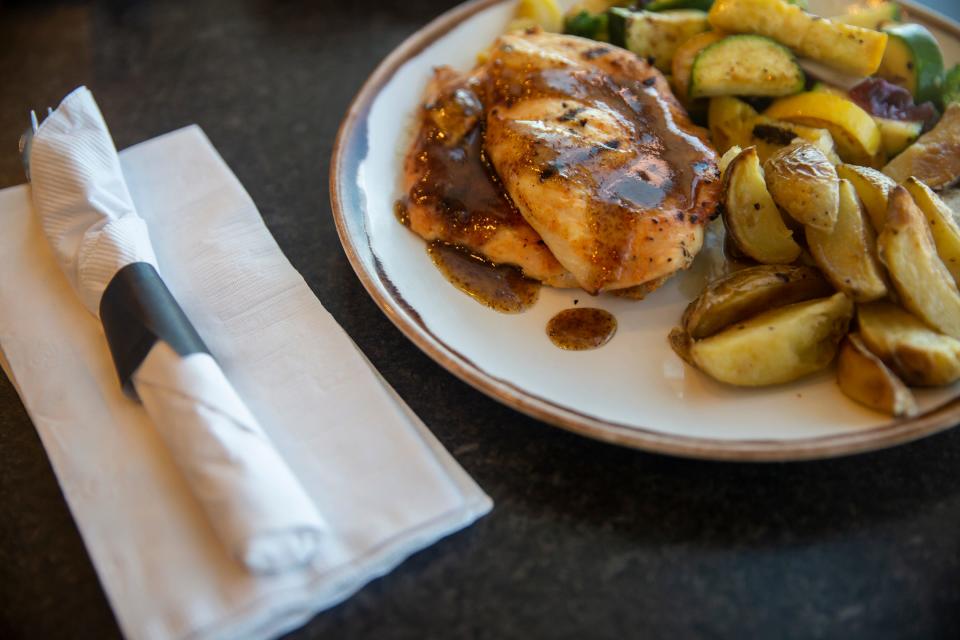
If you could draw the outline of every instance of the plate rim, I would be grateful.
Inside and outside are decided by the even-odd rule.
[[[356,152],[358,144],[366,141],[366,122],[371,106],[381,90],[400,67],[458,24],[489,7],[513,0],[470,0],[446,11],[409,36],[380,62],[352,100],[337,132],[332,152],[329,175],[330,205],[340,243],[354,271],[368,293],[380,309],[401,332],[429,357],[455,376],[486,395],[516,410],[551,425],[594,439],[621,446],[686,458],[746,462],[781,462],[831,458],[882,449],[909,442],[957,426],[960,421],[960,397],[928,413],[854,433],[812,437],[786,441],[773,439],[720,439],[670,434],[645,426],[625,425],[586,414],[538,396],[487,372],[432,333],[414,308],[398,294],[381,269],[364,230],[364,235],[376,273],[371,273],[357,249],[348,221],[344,195],[349,186],[343,168],[351,151]],[[898,0],[913,14],[960,39],[960,23],[909,0]],[[365,211],[359,210],[360,224],[365,225]]]

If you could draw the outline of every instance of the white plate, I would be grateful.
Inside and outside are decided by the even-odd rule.
[[[960,387],[920,393],[921,417],[897,422],[861,407],[840,393],[831,370],[789,385],[746,391],[717,383],[684,364],[670,349],[665,336],[703,284],[705,261],[701,255],[691,272],[680,274],[640,303],[602,295],[594,298],[581,291],[543,289],[535,307],[519,315],[505,315],[486,308],[450,285],[427,257],[423,241],[396,222],[392,205],[400,195],[401,167],[416,110],[433,67],[445,63],[464,70],[472,67],[476,54],[502,32],[512,13],[515,1],[479,0],[456,7],[414,34],[380,65],[355,99],[338,136],[331,169],[331,200],[341,240],[356,272],[378,305],[411,340],[443,366],[485,393],[521,411],[585,435],[630,446],[680,455],[720,459],[775,460],[827,457],[889,446],[953,426],[960,420]],[[620,324],[616,335],[605,347],[593,351],[571,352],[555,348],[544,333],[550,316],[575,303],[611,310]],[[906,2],[912,20],[926,24],[940,40],[947,64],[960,61],[960,25]],[[810,9],[823,15],[841,14],[850,3],[812,0]]]

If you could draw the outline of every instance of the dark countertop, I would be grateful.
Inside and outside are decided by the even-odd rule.
[[[960,429],[892,450],[823,462],[755,465],[696,462],[613,448],[541,424],[484,397],[433,363],[399,333],[366,295],[339,246],[328,204],[327,167],[338,122],[366,75],[400,41],[452,3],[439,0],[312,2],[251,0],[86,2],[8,2],[0,4],[0,188],[23,182],[15,145],[29,109],[55,105],[72,87],[85,82],[95,93],[120,148],[194,122],[200,124],[253,197],[282,248],[328,309],[389,381],[496,502],[495,510],[480,522],[418,554],[335,609],[320,615],[291,638],[960,638]],[[32,424],[9,381],[0,375],[0,638],[111,638],[120,633]],[[939,0],[930,4],[960,19],[957,0]]]

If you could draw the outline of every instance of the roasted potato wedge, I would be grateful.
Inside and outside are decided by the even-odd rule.
[[[796,220],[806,226],[827,231],[832,230],[837,219],[839,204],[839,182],[836,170],[820,149],[808,143],[798,143],[785,147],[772,155],[763,166],[767,188],[775,203]]]
[[[731,161],[724,174],[723,219],[729,233],[743,253],[759,262],[767,264],[786,264],[795,260],[802,249],[794,240],[766,186],[763,174],[755,148],[750,146]]]
[[[877,257],[876,236],[871,224],[865,218],[856,192],[849,180],[841,179],[839,191],[839,210],[836,223],[832,231],[825,231],[812,227],[807,228],[806,239],[808,248],[823,273],[836,289],[845,293],[857,302],[869,302],[886,296],[888,292],[883,269]]]
[[[764,386],[789,382],[824,368],[834,359],[839,342],[846,333],[853,311],[853,303],[844,293],[838,293],[831,297],[797,303],[769,311],[729,327],[720,333],[693,343],[690,347],[690,356],[700,370],[719,381],[739,386]]]
[[[865,345],[882,360],[910,386],[935,386],[948,385],[960,380],[960,341],[934,331],[916,317],[892,303],[882,301],[858,306],[857,313],[859,332]]]
[[[897,182],[902,182],[913,176],[920,180],[933,189],[939,189],[949,186],[960,178],[960,103],[949,104],[935,127],[930,131],[921,135],[917,141],[883,167],[883,172]]]
[[[896,290],[904,307],[932,327],[949,336],[960,339],[960,290],[939,257],[925,217],[904,187],[898,186],[890,194],[886,225],[878,240],[878,251],[881,262],[886,266]]]
[[[876,169],[850,164],[842,164],[837,167],[838,177],[849,180],[853,185],[868,214],[874,229],[878,234],[882,231],[886,218],[889,194],[896,185],[893,180]]]
[[[939,196],[926,185],[912,176],[903,184],[928,221],[937,251],[939,256],[956,282],[960,285],[960,228],[954,218],[952,212]]]
[[[685,332],[695,339],[702,339],[714,334],[731,325],[775,308],[799,302],[831,295],[835,291],[815,268],[804,266],[791,266],[758,265],[740,270],[714,281],[686,308],[681,321]]]
[[[696,366],[690,355],[690,348],[693,341],[689,334],[682,327],[674,327],[668,335],[668,340],[672,349],[683,361],[692,366]]]
[[[840,389],[849,397],[867,407],[897,417],[909,416],[916,413],[917,407],[912,393],[896,375],[885,366],[883,362],[867,349],[856,333],[852,333],[845,338],[840,348],[837,369],[837,379]]]

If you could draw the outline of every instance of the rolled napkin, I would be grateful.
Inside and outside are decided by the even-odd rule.
[[[135,208],[148,225],[163,278],[237,390],[328,523],[319,552],[307,566],[279,574],[252,574],[226,553],[143,407],[122,393],[100,322],[85,308],[62,272],[32,208],[28,186],[0,190],[0,359],[35,426],[123,635],[132,640],[176,640],[263,639],[289,631],[392,569],[407,556],[470,524],[492,508],[490,500],[402,401],[386,386],[277,247],[248,194],[198,127],[192,126],[120,151],[120,162]],[[436,563],[474,554],[470,539],[437,551]]]
[[[59,264],[88,311],[101,319],[122,385],[139,398],[224,545],[252,572],[278,573],[307,563],[318,551],[325,525],[318,511],[254,417],[242,401],[161,279],[147,227],[133,204],[111,136],[92,94],[83,86],[72,92],[39,126],[32,139],[28,161],[35,210]]]

